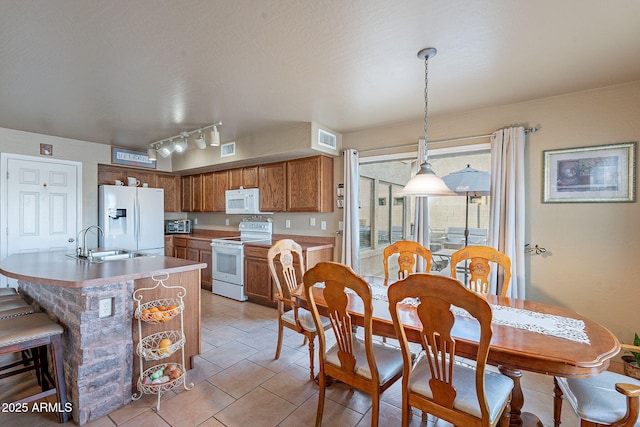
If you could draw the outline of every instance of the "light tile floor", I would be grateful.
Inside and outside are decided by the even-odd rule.
[[[130,426],[135,427],[192,427],[196,426],[263,427],[275,426],[294,427],[314,425],[318,394],[316,385],[309,380],[308,351],[301,335],[286,329],[280,360],[273,360],[277,335],[276,310],[247,302],[241,303],[202,291],[202,355],[196,357],[195,366],[187,375],[188,380],[196,385],[191,391],[171,391],[162,396],[160,411],[155,412],[156,396],[147,396],[86,425],[90,427]],[[323,424],[329,426],[370,426],[371,399],[365,394],[358,391],[350,392],[347,386],[336,384],[327,390]],[[546,427],[553,427],[553,378],[542,375],[524,373],[522,381],[525,398],[525,410],[537,414]],[[381,396],[380,426],[401,426],[401,382],[399,381]],[[12,414],[0,412],[0,427],[33,427],[58,425],[56,415],[36,413]],[[35,382],[31,373],[0,381],[0,402],[8,402],[16,393],[33,386]],[[562,427],[576,427],[578,423],[570,408],[565,404]],[[440,427],[450,424],[429,420],[426,427]],[[420,415],[413,416],[411,426],[420,426]]]

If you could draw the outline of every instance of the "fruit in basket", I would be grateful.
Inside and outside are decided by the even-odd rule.
[[[169,376],[163,376],[161,377],[156,379],[152,381],[152,385],[162,384],[171,380]]]
[[[178,368],[177,368],[172,371],[171,372],[169,375],[170,380],[172,380],[172,381],[177,379],[182,375],[182,371]]]
[[[163,338],[159,343],[159,348],[158,353],[161,354],[169,354],[171,349],[170,348],[173,343],[170,339],[166,338]]]
[[[151,314],[149,309],[143,309],[141,313],[141,319],[144,320],[150,320],[151,318]]]

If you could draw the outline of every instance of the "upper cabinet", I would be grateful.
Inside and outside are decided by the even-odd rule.
[[[229,189],[239,189],[240,187],[247,188],[258,188],[258,166],[253,166],[251,167],[247,167],[239,168],[228,170],[229,182]]]
[[[291,212],[329,212],[333,211],[333,159],[326,156],[316,156],[306,158],[298,159],[287,162],[287,183],[286,187],[287,195],[287,210]]]
[[[286,210],[286,162],[281,162],[264,165],[258,167],[260,198],[260,211],[265,212],[282,212]]]
[[[164,189],[164,209],[168,212],[178,212],[181,210],[180,199],[180,193],[181,187],[180,177],[167,174],[156,174],[156,187]]]
[[[189,175],[182,177],[165,173],[157,173],[144,170],[105,165],[98,165],[98,185],[113,185],[117,179],[127,183],[127,178],[134,177],[142,183],[147,183],[149,187],[164,188],[165,212],[225,212],[225,190],[243,188],[260,188],[260,211],[265,212],[333,212],[333,158],[321,155],[311,157],[262,165]]]

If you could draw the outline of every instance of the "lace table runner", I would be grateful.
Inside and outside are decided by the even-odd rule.
[[[590,344],[589,338],[585,331],[585,326],[584,321],[555,315],[540,313],[528,310],[502,306],[501,305],[491,304],[493,315],[493,324],[516,328],[565,339],[586,344]],[[387,301],[387,288],[374,283],[371,287],[373,299]],[[470,318],[470,314],[461,308],[455,307],[452,310],[455,315]],[[407,299],[402,303],[416,306],[418,302],[412,299]]]

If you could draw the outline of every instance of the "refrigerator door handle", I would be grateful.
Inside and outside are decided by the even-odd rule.
[[[139,242],[140,234],[140,202],[139,197],[136,197],[134,206],[134,210],[135,236],[136,246],[138,246]],[[136,247],[136,250],[140,248]]]

